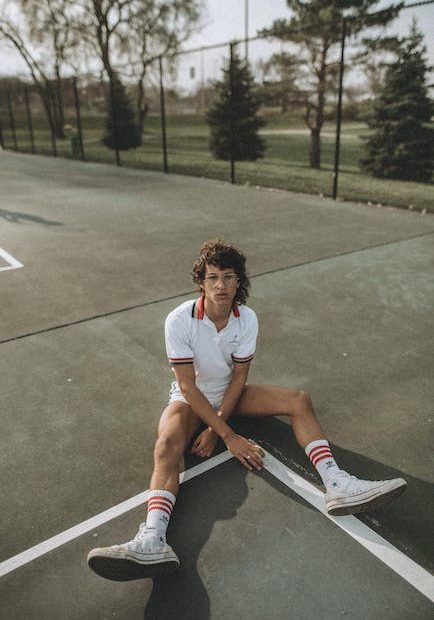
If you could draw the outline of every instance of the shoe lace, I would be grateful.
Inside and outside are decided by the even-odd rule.
[[[345,472],[347,476],[345,476],[350,483],[350,485],[349,489],[353,495],[358,493],[364,490],[367,481],[359,479],[357,476],[351,475]]]
[[[137,541],[142,540],[145,538],[147,533],[155,533],[155,531],[150,529],[146,527],[146,522],[144,522],[140,524],[138,533],[136,535],[133,540],[133,541]]]
[[[155,538],[157,538],[159,543],[165,543],[164,539],[158,532],[155,528],[149,528],[146,526],[146,522],[140,524],[138,533],[136,535],[133,540],[133,542],[140,542],[143,548],[149,551],[155,544]]]

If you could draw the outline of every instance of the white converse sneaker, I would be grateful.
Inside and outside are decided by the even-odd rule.
[[[149,578],[166,576],[178,568],[180,564],[178,557],[173,550],[166,542],[165,538],[154,529],[147,529],[146,524],[142,522],[138,533],[132,541],[122,544],[108,547],[92,549],[89,553],[87,559],[90,568],[99,575],[107,579],[118,581],[125,581],[143,578]]]
[[[347,472],[340,472],[327,486],[327,490],[325,494],[325,501],[327,512],[334,516],[339,516],[364,512],[368,510],[378,508],[390,502],[404,492],[407,483],[404,479],[400,478],[382,481],[372,481],[360,480],[354,476],[350,476]]]

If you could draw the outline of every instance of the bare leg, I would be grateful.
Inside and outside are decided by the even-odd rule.
[[[235,414],[246,416],[288,416],[298,443],[303,449],[312,441],[325,438],[324,433],[316,417],[310,396],[304,391],[269,385],[250,384],[246,385],[237,406]]]
[[[125,581],[148,577],[161,577],[169,574],[179,567],[179,559],[171,547],[166,543],[164,534],[167,528],[168,519],[164,520],[164,527],[148,527],[148,519],[141,526],[134,539],[124,544],[92,549],[88,555],[88,565],[98,574],[105,578],[120,581]],[[151,490],[163,491],[169,491],[176,496],[179,489],[179,463],[188,445],[201,422],[188,405],[181,402],[174,402],[167,406],[161,417],[154,452],[154,468],[150,485]],[[156,505],[155,513],[157,524],[159,519],[159,511]],[[160,506],[160,501],[156,504]]]
[[[176,497],[179,489],[179,464],[187,447],[195,433],[200,426],[201,421],[187,404],[180,402],[173,402],[166,407],[161,416],[158,429],[158,436],[154,450],[154,468],[150,483],[149,490],[166,490],[172,492]]]

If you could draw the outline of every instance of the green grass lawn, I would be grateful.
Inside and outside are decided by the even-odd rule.
[[[324,125],[321,142],[322,170],[313,170],[308,166],[309,132],[302,124],[291,126],[282,122],[282,118],[272,116],[262,133],[267,146],[264,158],[255,162],[236,162],[236,183],[269,187],[327,196],[332,192],[335,141],[335,126]],[[363,136],[369,135],[369,128],[361,122],[343,124],[341,138],[341,164],[338,193],[340,199],[403,207],[434,212],[433,184],[414,183],[376,179],[361,172],[358,163],[363,153]],[[172,115],[167,118],[168,160],[170,172],[230,181],[230,163],[214,159],[208,148],[208,127],[203,118],[196,115]],[[121,152],[122,165],[155,170],[163,170],[162,142],[159,116],[149,116],[146,121],[143,143],[139,149]],[[102,145],[101,138],[104,132],[104,118],[87,116],[83,118],[83,135],[86,160],[93,161],[115,163],[115,153]],[[52,143],[46,122],[42,118],[34,120],[36,153],[52,155]],[[24,118],[17,118],[18,151],[30,151],[30,141]],[[59,156],[72,157],[70,140],[57,140],[57,151]],[[6,119],[2,119],[5,148],[13,148],[12,134],[7,129]],[[66,119],[66,124],[75,124],[72,116]]]

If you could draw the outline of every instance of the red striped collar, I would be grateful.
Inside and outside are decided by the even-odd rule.
[[[235,302],[234,301],[232,308],[234,316],[238,318],[240,317],[240,312],[238,306],[239,305]]]
[[[205,313],[204,304],[205,298],[203,295],[196,301],[197,307],[197,315],[196,319],[203,320]],[[240,317],[240,313],[237,302],[234,302],[232,308],[233,313],[235,317],[239,318]]]

